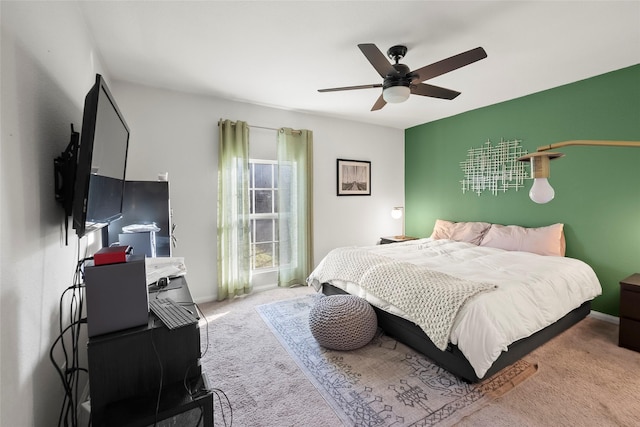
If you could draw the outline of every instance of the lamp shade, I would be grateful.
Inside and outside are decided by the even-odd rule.
[[[398,236],[394,236],[397,238],[404,238],[405,228],[404,222],[403,213],[404,208],[401,206],[397,206],[399,207],[394,207],[391,212],[391,214],[392,218],[397,220],[402,218],[402,234]]]
[[[400,103],[405,101],[409,98],[410,94],[410,87],[399,85],[401,86],[393,86],[383,89],[383,99],[388,103]]]

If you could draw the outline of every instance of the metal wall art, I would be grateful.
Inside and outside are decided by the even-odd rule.
[[[521,140],[514,140],[506,141],[502,139],[494,147],[489,139],[482,147],[469,149],[467,159],[459,164],[464,172],[464,178],[461,182],[463,193],[474,192],[479,196],[485,191],[489,191],[494,195],[512,189],[518,189],[524,186],[524,179],[531,179],[523,162],[518,161],[519,157],[528,153],[520,146]]]

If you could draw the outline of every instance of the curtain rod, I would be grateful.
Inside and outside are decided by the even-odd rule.
[[[279,132],[281,128],[275,128],[263,126],[253,125],[246,124],[250,128],[255,128],[267,130],[272,130],[278,132]],[[292,128],[292,133],[301,134],[301,131],[299,130],[293,130]],[[220,120],[218,123],[218,127],[220,124]]]
[[[255,125],[251,125],[247,124],[248,127],[251,128],[255,128],[267,130],[272,130],[278,132],[279,132],[281,128],[274,128],[262,126]],[[301,134],[301,131],[299,130],[292,130],[292,133],[297,134]]]
[[[255,125],[248,125],[250,124],[246,125],[251,128],[255,128],[267,130],[279,131],[279,129],[277,128],[268,127]]]

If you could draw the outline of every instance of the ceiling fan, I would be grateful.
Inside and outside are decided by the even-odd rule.
[[[374,44],[368,43],[357,45],[362,52],[383,79],[383,84],[376,84],[320,89],[319,92],[328,92],[383,87],[382,92],[370,111],[380,110],[388,103],[398,103],[406,101],[411,94],[452,100],[461,92],[427,84],[422,82],[488,57],[482,46],[445,59],[412,71],[405,65],[398,62],[407,54],[407,47],[400,45],[393,46],[387,50],[387,56],[396,63],[391,64]]]

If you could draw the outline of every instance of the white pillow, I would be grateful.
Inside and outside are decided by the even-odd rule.
[[[559,223],[548,226],[535,228],[529,228],[512,225],[506,226],[497,224],[493,224],[483,237],[480,246],[485,246],[514,251],[522,251],[534,253],[542,255],[565,256],[566,245],[563,230],[563,224]]]
[[[437,219],[431,237],[433,239],[446,239],[467,242],[477,245],[482,241],[483,237],[491,225],[490,223],[480,222],[454,222]]]

